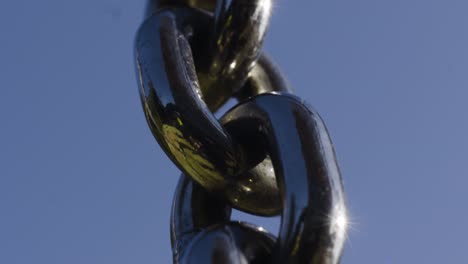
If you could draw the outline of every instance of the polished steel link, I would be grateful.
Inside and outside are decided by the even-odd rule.
[[[210,263],[214,264],[245,263],[270,263],[275,238],[259,227],[240,222],[229,221],[231,209],[224,200],[216,197],[194,182],[189,177],[182,175],[175,193],[171,219],[171,238],[173,251],[174,263],[188,264],[193,263]]]
[[[308,263],[313,260],[317,263],[335,263],[339,261],[346,234],[346,209],[341,178],[332,144],[326,128],[318,113],[308,107],[297,97],[287,94],[262,94],[242,102],[229,111],[223,118],[225,125],[240,142],[264,149],[271,155],[284,205],[279,237],[272,251],[272,238],[259,228],[249,227],[242,223],[229,222],[230,208],[224,201],[217,198],[183,175],[176,192],[171,220],[171,234],[175,263],[233,263],[255,263],[261,259],[265,259],[260,263]],[[223,256],[222,261],[215,256]],[[286,124],[289,129],[283,129]]]
[[[209,105],[212,110],[216,109],[221,105],[244,85],[249,73],[255,65],[260,54],[262,45],[266,30],[268,25],[272,7],[272,0],[220,0],[215,11],[214,32],[212,39],[212,45],[207,55],[202,57],[201,67],[197,67],[200,83],[204,97],[204,101]]]
[[[327,130],[319,114],[297,97],[289,94],[277,94],[271,93],[256,96],[239,104],[232,109],[222,118],[226,127],[235,138],[243,144],[267,150],[271,157],[281,195],[283,206],[282,218],[277,246],[274,252],[274,263],[337,263],[340,258],[347,230],[347,216],[342,181],[333,146]]]
[[[147,18],[138,31],[135,43],[135,56],[140,95],[147,121],[153,134],[164,151],[183,173],[175,194],[171,219],[171,239],[175,263],[320,263],[331,264],[339,262],[347,230],[347,216],[341,176],[328,132],[319,114],[297,97],[290,94],[290,87],[276,66],[261,50],[271,11],[272,0],[149,0]],[[282,218],[278,239],[255,226],[230,220],[231,207],[253,214],[268,216],[281,214]],[[218,121],[212,113],[233,96],[240,101]]]
[[[191,56],[191,50],[182,31],[188,23],[196,25],[190,30],[194,36],[202,35],[210,18],[199,11],[182,8],[163,9],[144,22],[137,35],[136,46],[137,71],[140,82],[140,93],[148,123],[155,137],[174,163],[183,171],[207,189],[223,193],[236,208],[261,215],[273,215],[279,213],[281,206],[271,164],[268,159],[249,171],[247,170],[263,160],[260,152],[257,158],[250,154],[247,161],[245,152],[251,150],[237,144],[219,123],[203,101],[197,80]],[[252,83],[270,82],[279,86],[275,90],[287,89],[280,77],[269,78],[262,76]],[[274,68],[265,57],[257,70],[264,73]],[[253,80],[257,79],[255,75],[251,75]],[[244,190],[251,190],[247,195]]]
[[[211,34],[207,39],[212,40],[197,48],[197,52],[193,53],[199,82],[204,101],[212,111],[216,110],[244,85],[250,71],[255,65],[260,54],[263,41],[269,21],[273,0],[222,0],[218,1],[215,9],[213,10],[214,1],[166,0],[150,0],[147,9],[147,17],[166,7],[185,6],[195,7],[214,11],[214,20],[211,27],[206,27],[202,30]]]

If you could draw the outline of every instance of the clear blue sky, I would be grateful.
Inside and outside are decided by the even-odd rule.
[[[0,5],[0,263],[19,264],[170,263],[169,216],[172,197],[179,173],[160,149],[147,127],[138,97],[132,57],[134,35],[142,19],[144,1],[102,0],[60,1],[4,0]],[[409,0],[293,1],[279,0],[276,5],[264,48],[281,67],[298,94],[320,111],[330,130],[342,169],[353,225],[342,263],[468,263],[467,246],[468,199],[467,195],[468,109],[468,2],[464,0]],[[252,219],[242,215],[276,233],[278,220]]]

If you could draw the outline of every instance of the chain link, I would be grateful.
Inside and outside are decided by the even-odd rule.
[[[265,54],[260,52],[271,12],[272,0],[191,0],[151,0],[147,8],[147,18],[138,31],[135,43],[135,57],[142,104],[150,129],[161,147],[183,173],[175,194],[171,219],[171,238],[175,263],[339,263],[347,228],[346,208],[341,176],[328,132],[318,113],[294,95],[278,69]],[[282,214],[278,239],[257,226],[230,220],[231,207],[256,215],[269,216]],[[218,121],[213,113],[231,97],[240,101]]]

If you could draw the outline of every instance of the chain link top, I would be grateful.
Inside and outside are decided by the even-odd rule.
[[[174,263],[339,263],[347,229],[346,207],[341,177],[334,151],[328,132],[319,114],[302,100],[294,95],[278,69],[261,49],[271,12],[272,0],[172,0],[148,1],[146,18],[138,31],[135,43],[135,56],[140,95],[148,125],[160,146],[183,173],[175,194],[171,219],[171,235]],[[281,214],[280,231],[277,238],[254,225],[230,220],[231,208],[257,215],[270,216]],[[219,120],[212,114],[230,98],[235,98],[240,101]]]

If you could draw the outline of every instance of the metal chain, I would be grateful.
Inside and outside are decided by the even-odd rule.
[[[346,209],[341,176],[328,132],[318,113],[294,95],[278,69],[261,50],[271,11],[273,0],[150,0],[147,9],[147,17],[137,33],[135,44],[135,57],[142,104],[150,129],[161,147],[183,173],[175,194],[171,219],[171,235],[174,263],[339,263],[347,229]],[[280,232],[277,238],[257,226],[230,220],[231,208],[257,215],[270,216],[281,214]],[[218,121],[213,113],[231,97],[240,101]]]

